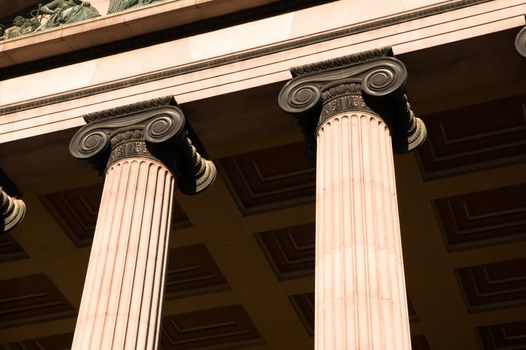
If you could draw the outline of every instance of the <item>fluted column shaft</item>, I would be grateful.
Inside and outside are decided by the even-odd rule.
[[[384,121],[370,111],[351,111],[331,116],[319,126],[317,134],[316,238],[315,350],[372,349],[410,349],[410,339],[396,192],[393,156],[390,132]]]
[[[107,171],[85,285],[72,348],[81,350],[116,349],[153,349],[157,347],[166,263],[171,211],[175,181],[169,170],[160,162],[147,158],[127,158],[112,164]]]

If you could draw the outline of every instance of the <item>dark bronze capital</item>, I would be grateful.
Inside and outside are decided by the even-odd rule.
[[[516,50],[521,56],[526,57],[526,27],[524,27],[517,35],[515,39],[515,46]]]
[[[89,123],[77,131],[70,143],[70,152],[75,158],[89,160],[101,172],[113,163],[126,158],[141,157],[156,159],[169,168],[177,179],[179,187],[183,193],[190,194],[201,192],[212,184],[216,175],[216,169],[212,161],[202,158],[190,139],[184,115],[173,97],[166,97],[89,114],[83,117]]]
[[[23,218],[25,216],[26,208],[25,204],[22,200],[14,198],[10,196],[0,187],[0,211],[2,215],[2,222],[0,226],[0,232],[6,232],[15,227]]]
[[[393,149],[396,153],[402,153],[410,151],[418,146],[425,140],[426,132],[425,126],[422,121],[414,116],[407,99],[404,88],[407,77],[407,71],[403,63],[394,57],[391,48],[386,47],[291,69],[293,77],[281,90],[278,100],[280,107],[287,112],[295,115],[304,133],[307,144],[307,157],[314,159],[316,129],[332,116],[342,113],[357,111],[369,112],[380,116],[390,128],[392,137]]]

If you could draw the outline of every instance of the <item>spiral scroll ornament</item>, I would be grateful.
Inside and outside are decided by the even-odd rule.
[[[120,150],[126,149],[121,145],[130,137],[130,132],[134,133],[139,132],[139,136],[134,137],[136,142],[141,140],[155,144],[159,143],[163,143],[178,135],[184,127],[184,116],[179,108],[174,106],[162,106],[157,110],[151,110],[144,112],[137,111],[133,108],[129,109],[133,111],[130,115],[123,114],[116,117],[111,116],[106,119],[100,116],[102,112],[97,113],[98,118],[89,123],[78,131],[73,137],[70,143],[70,153],[75,157],[79,159],[90,159],[97,163],[97,159],[107,157],[111,147],[112,153],[118,146]],[[127,152],[122,152],[118,151],[119,155],[112,155],[111,161],[114,161],[126,156]],[[123,107],[118,110],[121,112],[126,109]],[[134,156],[133,151],[130,155]]]
[[[161,143],[166,141],[176,136],[183,130],[185,123],[182,113],[166,113],[157,115],[146,124],[144,128],[144,136],[146,141],[153,143]]]
[[[78,132],[73,138],[70,144],[70,153],[75,157],[79,159],[86,159],[91,158],[98,154],[102,152],[108,147],[110,139],[108,132],[104,130],[100,130],[88,128],[83,131],[85,132]]]
[[[315,107],[320,102],[322,93],[320,87],[315,84],[298,82],[292,80],[283,87],[278,98],[278,102],[281,108],[287,112],[294,114],[305,112]]]
[[[401,88],[405,83],[407,73],[404,66],[400,64],[396,64],[393,62],[383,64],[369,72],[363,79],[362,84],[362,88],[364,93],[370,96],[384,96],[392,93]]]

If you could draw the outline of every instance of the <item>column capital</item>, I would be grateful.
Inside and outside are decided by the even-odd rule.
[[[190,194],[201,192],[212,184],[216,175],[216,168],[210,160],[203,159],[189,137],[190,129],[185,120],[184,114],[177,104],[173,96],[169,96],[106,110],[82,116],[87,124],[76,132],[71,141],[69,148],[70,152],[75,158],[89,160],[101,173],[110,165],[120,160],[127,158],[141,157],[155,159],[163,163],[174,175],[178,181],[178,186],[183,193]]]
[[[520,30],[515,39],[515,47],[517,52],[522,56],[526,58],[526,27],[525,27]]]
[[[7,232],[13,228],[23,219],[25,215],[26,209],[25,203],[20,199],[14,198],[9,195],[0,187],[0,210],[2,217],[2,222],[0,225],[0,232]]]
[[[393,150],[397,153],[402,153],[410,151],[419,145],[425,140],[426,130],[422,121],[415,117],[408,102],[404,87],[407,77],[407,70],[403,63],[394,57],[391,47],[385,47],[290,69],[293,77],[281,90],[278,101],[281,108],[297,117],[309,147],[307,157],[314,155],[316,129],[332,116],[341,113],[352,111],[364,111],[371,112],[380,116],[390,128],[393,142]]]
[[[12,229],[22,221],[26,212],[26,204],[19,198],[22,196],[17,187],[4,171],[0,167],[0,216],[1,214],[0,223],[0,233],[8,231]]]

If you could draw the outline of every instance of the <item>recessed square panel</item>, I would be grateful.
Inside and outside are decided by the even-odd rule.
[[[315,170],[304,160],[304,142],[292,144],[242,154],[226,158],[220,159],[219,162],[227,182],[243,214],[250,214],[258,212],[293,206],[313,201],[315,194]]]
[[[160,349],[165,350],[208,349],[226,349],[238,347],[247,347],[253,345],[265,343],[242,305],[232,305],[228,306],[197,311],[164,317],[162,321],[160,343]]]
[[[407,300],[409,319],[411,321],[415,321],[418,319],[417,315],[416,310],[410,298],[408,297],[407,296]]]
[[[411,337],[411,349],[414,350],[431,350],[431,349],[427,340],[425,336],[423,335],[418,335],[420,336],[415,336]]]
[[[475,311],[494,308],[501,308],[526,303],[526,259],[512,260],[462,268],[457,270],[458,275],[461,287],[464,293],[467,304],[470,311]]]
[[[477,328],[476,331],[482,346],[483,350],[499,350],[522,349],[526,349],[526,321],[522,321],[520,322],[516,322],[486,326]]]
[[[72,342],[73,338],[73,333],[66,333],[68,334],[63,334],[33,339],[28,340],[24,340],[7,344],[0,345],[0,350],[67,350],[71,349]]]
[[[7,233],[2,233],[0,236],[0,262],[4,262],[26,258],[28,257],[24,250],[22,248],[16,241],[11,234]]]
[[[230,288],[225,278],[204,244],[198,244],[185,247],[175,248],[170,251],[169,261],[167,268],[165,294],[167,298],[178,297],[214,292]]]
[[[314,274],[315,258],[315,223],[308,224],[290,227],[255,234],[255,236],[258,242],[275,272],[279,280]]]
[[[289,296],[289,298],[294,307],[308,334],[312,337],[314,336],[314,331],[315,321],[314,317],[315,313],[315,296],[314,291],[310,293],[300,294]]]
[[[36,274],[22,277],[4,280],[0,280],[0,328],[4,328],[18,325],[50,320],[72,316],[77,313],[74,309],[61,293],[44,274]]]
[[[428,180],[510,164],[526,160],[526,139],[525,96],[518,96],[510,98],[503,99],[428,115],[423,118],[428,132],[427,141],[418,149],[418,154],[424,179]]]
[[[438,199],[433,202],[438,216],[448,249],[452,250],[469,248],[496,243],[501,243],[514,240],[526,239],[526,183],[512,186],[498,188],[490,190]]]

